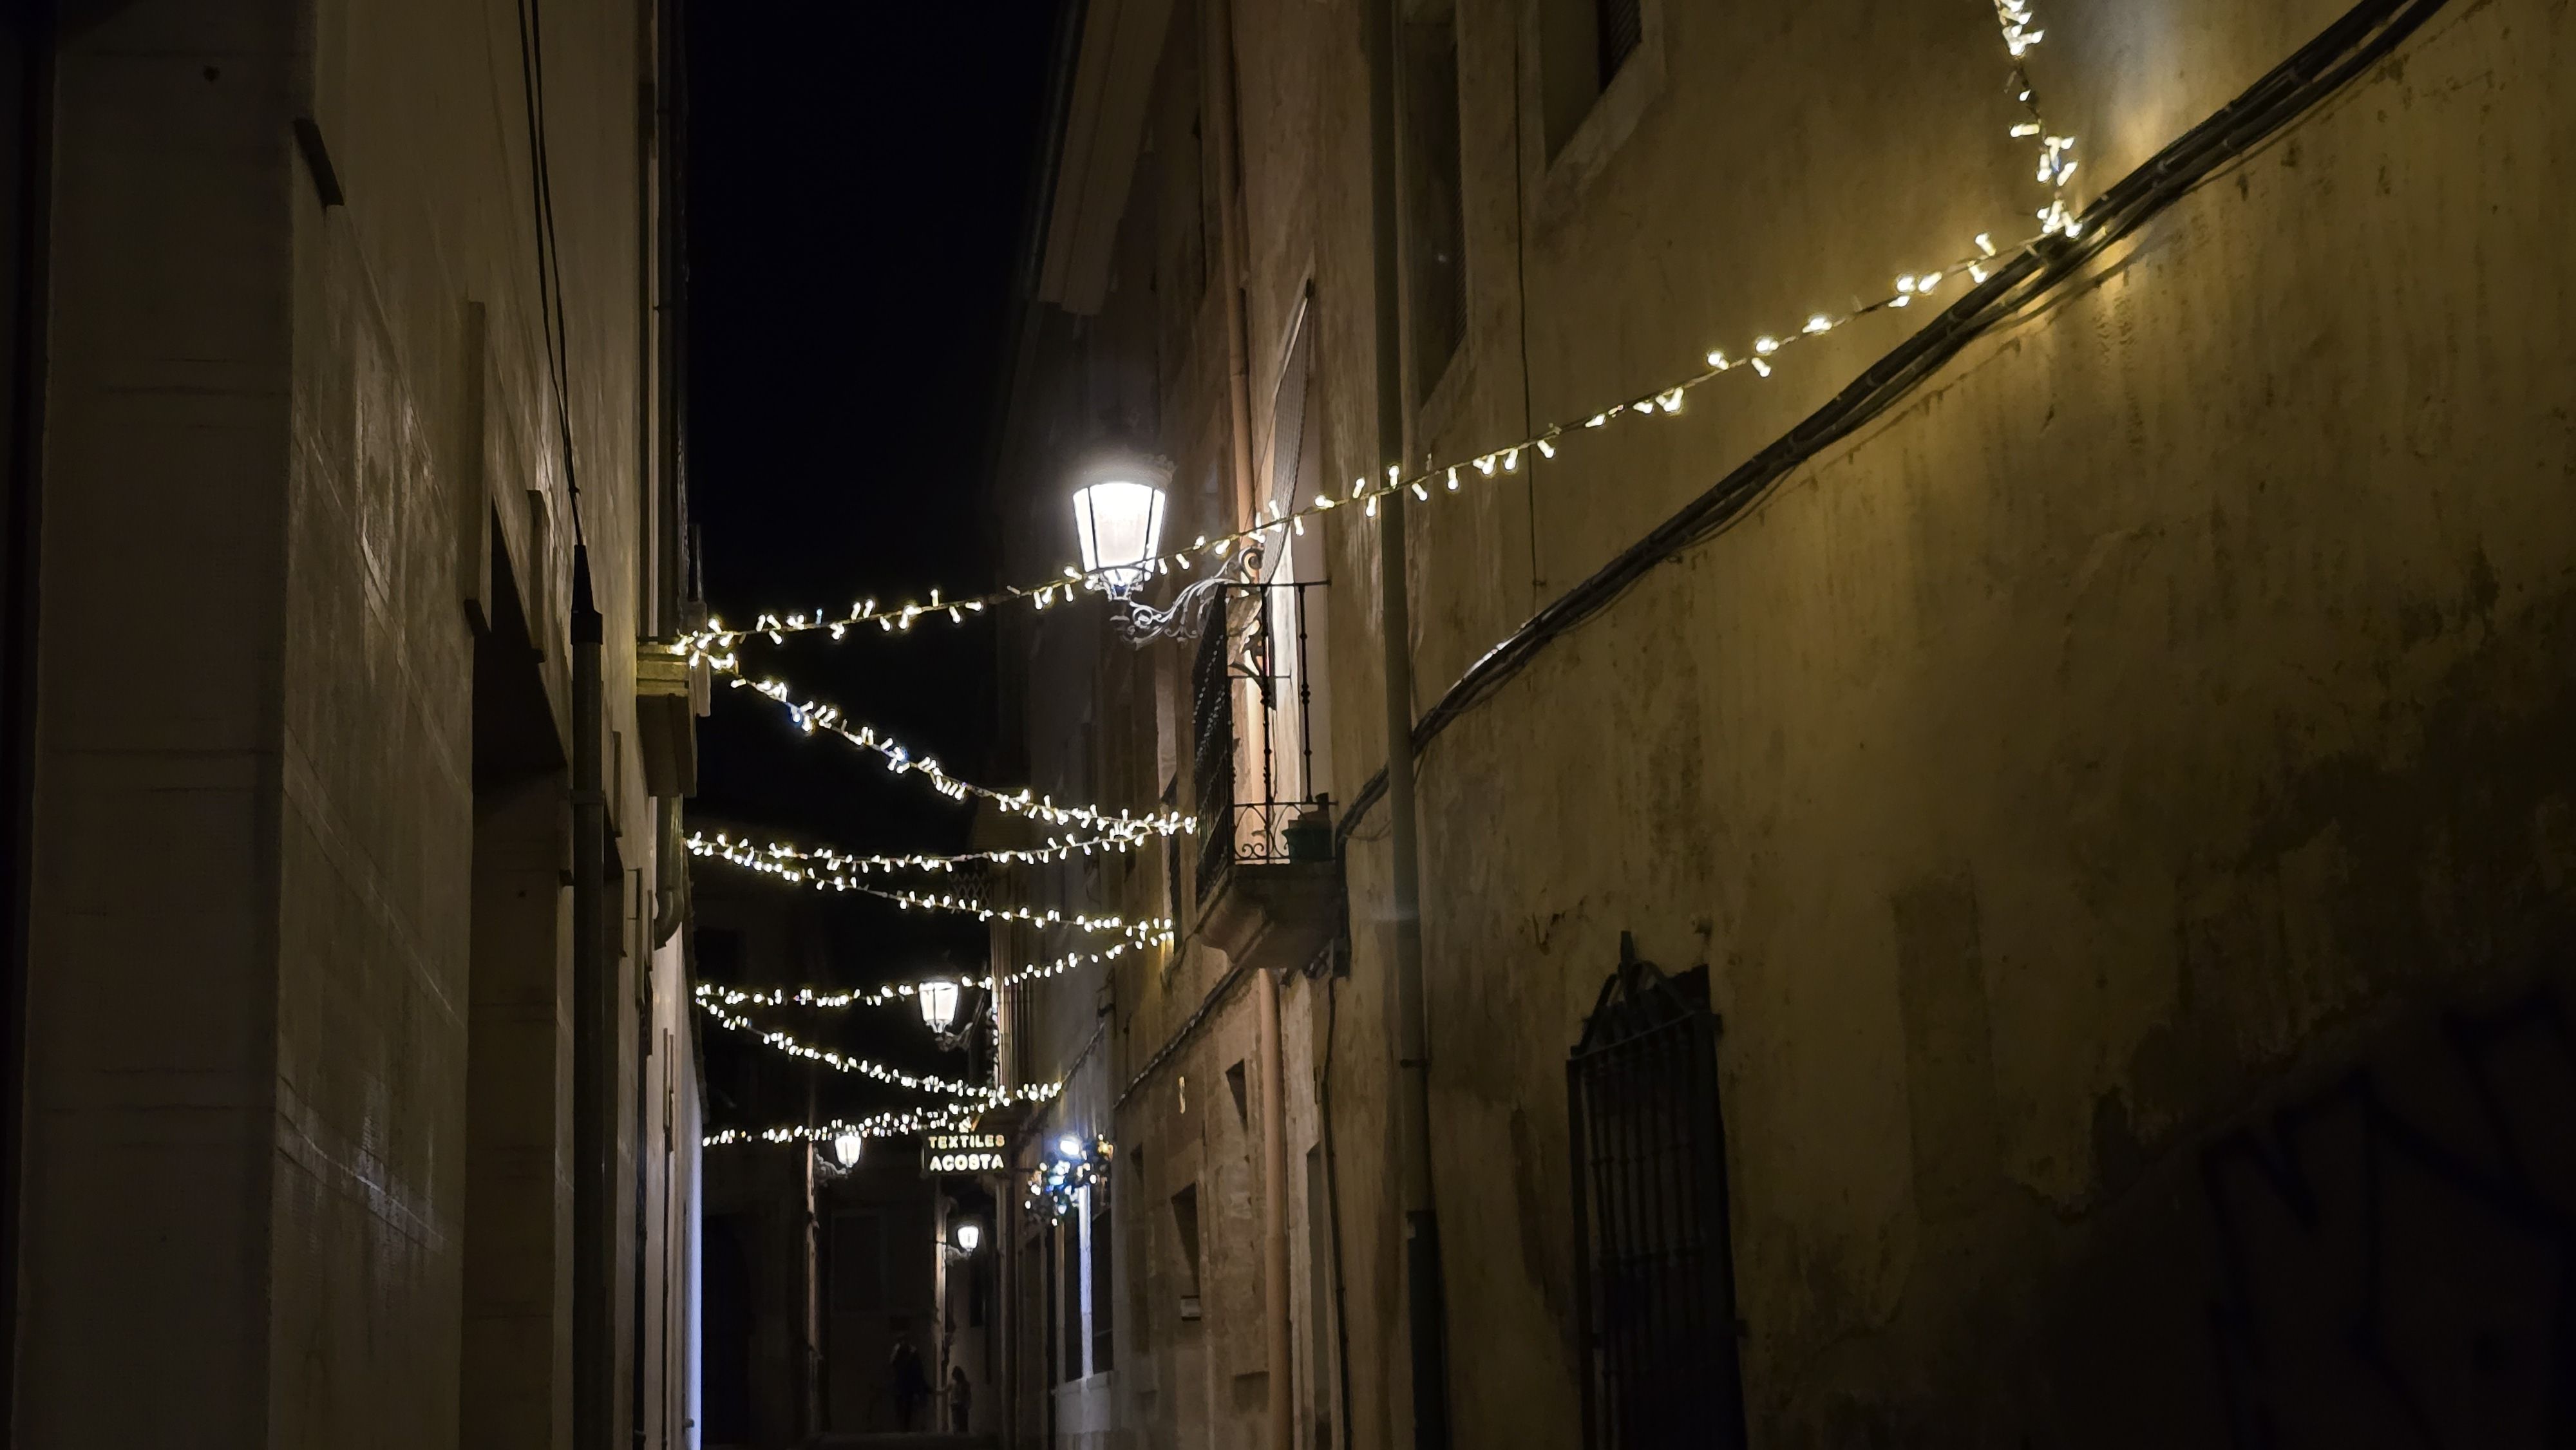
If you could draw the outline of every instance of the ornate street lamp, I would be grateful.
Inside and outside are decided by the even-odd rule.
[[[970,1255],[979,1247],[982,1237],[981,1225],[972,1221],[966,1221],[958,1224],[955,1229],[955,1240],[957,1248],[963,1253]]]
[[[1114,599],[1123,600],[1152,575],[1147,563],[1158,553],[1169,468],[1161,463],[1123,458],[1106,461],[1086,470],[1072,500],[1083,569]]]
[[[1177,594],[1168,608],[1157,610],[1136,595],[1154,575],[1171,469],[1166,461],[1113,453],[1076,473],[1072,502],[1083,569],[1092,584],[1114,602],[1113,623],[1123,638],[1136,647],[1158,638],[1194,639],[1205,617],[1204,601],[1257,557],[1258,549],[1239,548]]]
[[[938,1033],[947,1033],[956,1015],[960,994],[959,985],[952,981],[936,980],[922,983],[916,994],[925,1024]]]
[[[861,1134],[850,1132],[836,1135],[832,1141],[833,1157],[844,1170],[857,1166],[863,1150],[864,1138]]]

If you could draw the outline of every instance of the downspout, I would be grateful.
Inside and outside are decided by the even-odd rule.
[[[1205,36],[1210,117],[1215,135],[1228,366],[1227,396],[1237,528],[1250,524],[1259,512],[1252,457],[1248,324],[1247,222],[1240,176],[1240,140],[1232,0],[1210,0]],[[1286,1205],[1286,1145],[1279,992],[1276,975],[1263,970],[1255,987],[1263,1157],[1263,1246],[1262,1273],[1267,1374],[1267,1444],[1274,1450],[1290,1450],[1293,1434]]]
[[[574,1085],[574,1445],[577,1450],[609,1450],[613,1442],[611,1363],[614,1335],[609,1209],[613,1163],[615,1000],[609,980],[605,915],[605,801],[602,782],[602,652],[604,621],[595,606],[586,545],[576,544],[573,563],[572,644]]]
[[[0,745],[0,940],[0,1264],[9,1266],[0,1288],[0,1426],[13,1424],[17,1397],[21,1188],[25,1140],[26,1007],[29,978],[28,910],[32,883],[34,757],[43,469],[49,348],[49,269],[57,47],[52,6],[22,6],[15,24],[25,67],[19,113],[14,274],[0,280],[12,293],[15,334],[4,340],[13,357],[7,436],[5,499],[0,504]]]
[[[1286,1150],[1279,985],[1278,973],[1259,971],[1254,987],[1257,1021],[1264,1167],[1263,1281],[1268,1375],[1269,1444],[1273,1450],[1289,1450],[1293,1433],[1286,1208]]]
[[[1237,528],[1250,524],[1257,508],[1252,460],[1245,226],[1241,188],[1231,0],[1209,0],[1204,31],[1209,116],[1214,134],[1228,363],[1228,409]]]
[[[1379,518],[1381,603],[1392,896],[1396,1147],[1406,1273],[1414,1442],[1418,1450],[1447,1450],[1450,1440],[1445,1344],[1445,1290],[1432,1189],[1415,788],[1405,492],[1395,489],[1382,501]],[[1392,476],[1402,464],[1405,404],[1401,350],[1396,98],[1397,23],[1394,0],[1366,0],[1362,7],[1363,44],[1368,60],[1374,271],[1378,471]]]

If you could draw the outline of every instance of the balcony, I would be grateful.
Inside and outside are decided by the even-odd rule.
[[[1333,849],[1329,795],[1321,792],[1314,727],[1326,683],[1308,626],[1310,607],[1321,607],[1323,583],[1270,582],[1229,587],[1201,635],[1193,679],[1193,782],[1201,842],[1195,877],[1198,937],[1242,963],[1264,970],[1301,970],[1339,934],[1339,880]]]

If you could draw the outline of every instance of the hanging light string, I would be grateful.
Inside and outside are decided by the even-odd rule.
[[[1470,469],[1486,480],[1517,471],[1527,453],[1552,459],[1574,433],[1604,427],[1622,416],[1647,419],[1680,413],[1688,393],[1730,372],[1749,369],[1759,377],[1771,377],[1777,353],[1880,311],[1905,308],[1956,274],[1982,282],[2001,252],[2035,247],[2053,235],[2073,236],[2078,225],[2071,217],[2041,213],[2045,230],[2004,249],[1987,233],[1978,235],[1975,251],[1919,273],[1902,274],[1888,294],[1841,313],[1814,312],[1798,328],[1760,334],[1735,354],[1713,348],[1704,367],[1630,401],[1616,403],[1580,419],[1556,423],[1482,454],[1408,475],[1392,464],[1381,484],[1358,477],[1340,499],[1324,491],[1293,511],[1272,500],[1263,518],[1247,528],[1215,537],[1200,536],[1187,546],[1128,565],[1084,571],[1068,565],[1062,577],[1040,585],[1008,588],[968,601],[953,601],[940,611],[962,621],[967,605],[998,606],[1024,602],[1041,611],[1084,592],[1107,593],[1109,576],[1141,570],[1156,577],[1189,572],[1204,555],[1218,560],[1245,546],[1276,547],[1289,533],[1304,535],[1308,521],[1354,505],[1373,518],[1380,500],[1405,490],[1421,501],[1464,490]],[[836,638],[851,623],[896,618],[901,611],[879,610],[866,600],[845,621],[818,614],[762,615],[751,629],[734,629],[711,617],[705,628],[683,640],[693,659],[790,704],[773,686],[741,680],[738,644],[756,634],[780,643],[790,634],[830,630]],[[879,737],[837,728],[857,744],[885,753],[896,769],[908,768]],[[1025,796],[995,795],[997,803],[1051,820]],[[836,728],[819,722],[807,728]]]
[[[980,1115],[976,1109],[944,1108],[932,1111],[902,1110],[876,1114],[853,1122],[837,1119],[825,1125],[785,1125],[759,1130],[725,1129],[705,1134],[700,1141],[707,1146],[724,1146],[751,1143],[823,1143],[850,1136],[875,1139],[948,1131],[971,1131]]]
[[[2034,139],[2039,153],[2037,180],[2048,188],[2049,204],[2035,213],[2041,224],[2041,235],[2080,236],[2082,225],[2066,202],[2064,189],[2080,164],[2072,158],[2075,137],[2051,132],[2038,104],[2035,88],[2028,75],[2025,58],[2045,37],[2027,0],[1992,0],[2010,63],[2009,84],[2026,118],[2010,127],[2011,137]]]
[[[731,674],[731,688],[748,688],[778,703],[805,733],[831,733],[882,757],[891,773],[924,775],[937,790],[953,799],[980,798],[1008,813],[1022,815],[1050,825],[1080,827],[1099,833],[1093,848],[1133,844],[1149,837],[1195,832],[1195,818],[1176,810],[1139,815],[1123,810],[1113,813],[1096,807],[1059,805],[1027,788],[1008,793],[960,780],[946,773],[934,758],[916,755],[889,736],[868,726],[852,724],[837,707],[817,700],[799,701],[783,680],[750,680],[738,673],[738,659],[699,656],[714,669]]]
[[[774,844],[761,848],[779,856],[822,865],[827,870],[857,869],[863,876],[880,870],[890,873],[911,870],[954,872],[959,865],[998,864],[1042,864],[1081,855],[1130,851],[1154,837],[1148,834],[1123,839],[1101,836],[1078,838],[1052,838],[1043,846],[950,854],[856,855],[826,847],[807,849]],[[718,847],[733,844],[725,833],[717,832],[711,840]],[[709,839],[697,832],[688,843],[694,847]]]
[[[1060,1092],[1060,1083],[1014,1088],[969,1083],[931,1075],[907,1073],[869,1060],[850,1057],[833,1050],[814,1047],[782,1032],[765,1028],[745,1017],[701,996],[698,1007],[721,1026],[753,1037],[778,1051],[824,1064],[841,1072],[865,1077],[910,1090],[938,1093],[988,1106],[1001,1106],[1016,1102],[1043,1102]]]
[[[746,989],[701,982],[695,989],[696,998],[728,1006],[793,1006],[837,1010],[854,1006],[882,1006],[915,999],[930,982],[907,982],[863,989],[801,988]],[[935,980],[990,992],[1051,978],[1082,966],[1111,962],[1138,946],[1121,941],[1097,951],[1068,953],[1058,958],[1001,975]]]
[[[1460,492],[1468,467],[1487,479],[1516,469],[1526,451],[1552,458],[1561,439],[1580,430],[1602,427],[1621,415],[1648,418],[1680,412],[1686,393],[1725,373],[1749,366],[1758,377],[1770,377],[1773,357],[1787,347],[1878,311],[1905,308],[1960,271],[1981,284],[2000,250],[1986,232],[1976,237],[1977,252],[1925,271],[1901,274],[1892,293],[1842,314],[1815,312],[1796,330],[1755,336],[1747,350],[1731,358],[1723,347],[1709,351],[1706,368],[1626,402],[1550,426],[1480,455],[1428,467],[1410,478],[1391,466],[1383,484],[1363,477],[1339,500],[1324,492],[1292,511],[1273,500],[1251,526],[1138,561],[1085,570],[1067,565],[1058,578],[953,600],[933,588],[927,601],[885,606],[872,597],[853,603],[843,618],[825,612],[760,615],[749,629],[729,628],[716,617],[685,640],[693,660],[728,673],[739,671],[738,644],[756,635],[780,644],[788,634],[825,631],[838,640],[852,627],[875,623],[883,632],[907,632],[923,617],[961,623],[992,608],[1024,603],[1040,611],[1083,592],[1105,593],[1136,578],[1188,573],[1204,558],[1220,561],[1244,545],[1268,545],[1336,507],[1360,506],[1373,516],[1378,501],[1404,488],[1426,502],[1434,491]],[[1992,0],[2009,68],[2009,84],[2025,118],[2011,126],[2012,137],[2033,139],[2039,150],[2037,179],[2049,188],[2049,204],[2036,212],[2040,230],[2011,249],[2030,249],[2054,237],[2076,238],[2083,228],[2064,191],[2079,165],[2072,157],[2076,138],[2049,130],[2027,70],[2026,55],[2046,38],[2029,0]]]
[[[1008,921],[1040,926],[1068,925],[1086,932],[1122,935],[1134,944],[1171,945],[1176,939],[1176,923],[1169,918],[1151,917],[1132,921],[1113,915],[1065,914],[1051,909],[995,906],[954,894],[885,889],[860,883],[846,871],[829,871],[806,864],[797,854],[743,840],[723,844],[695,835],[685,843],[693,855],[723,860],[734,865],[825,891],[856,891],[909,908],[971,914],[983,922]]]

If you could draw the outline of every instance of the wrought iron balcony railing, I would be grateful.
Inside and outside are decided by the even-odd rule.
[[[1211,617],[1202,629],[1194,675],[1193,784],[1201,834],[1196,893],[1203,903],[1235,863],[1301,861],[1329,856],[1328,803],[1315,776],[1312,713],[1316,687],[1309,637],[1309,605],[1320,603],[1325,583],[1230,584],[1209,606]]]

